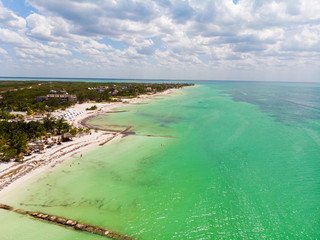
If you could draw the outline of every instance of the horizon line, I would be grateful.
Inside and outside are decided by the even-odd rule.
[[[117,80],[115,81],[124,80],[129,80],[156,81],[196,81],[194,82],[201,81],[208,81],[229,82],[248,82],[261,83],[265,82],[278,83],[320,83],[316,81],[284,81],[274,80],[276,81],[270,80],[244,80],[236,79],[232,80],[224,79],[197,79],[199,80],[193,79],[184,79],[156,78],[114,78],[106,77],[108,78],[96,77],[87,77],[89,78],[83,77],[18,77],[0,76],[0,81],[4,81],[3,80],[2,78],[7,79],[34,79],[38,80],[45,79],[68,79],[72,80],[81,79],[95,80],[93,79],[104,80]]]

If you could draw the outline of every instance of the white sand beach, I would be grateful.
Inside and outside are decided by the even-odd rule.
[[[40,153],[34,153],[30,156],[25,157],[23,162],[18,162],[0,163],[0,198],[20,184],[25,181],[44,171],[53,167],[67,159],[79,153],[79,155],[85,151],[91,150],[110,141],[114,141],[122,137],[122,132],[117,133],[99,130],[93,130],[91,129],[89,133],[73,137],[72,141],[64,142],[60,145],[55,145],[50,148],[46,148]],[[151,95],[140,95],[139,97],[131,99],[122,99],[122,102],[104,103],[89,102],[80,104],[76,104],[65,111],[57,111],[52,114],[52,116],[57,116],[63,114],[63,112],[71,111],[82,113],[66,121],[76,127],[86,128],[83,124],[84,120],[112,111],[112,109],[130,104],[137,104],[154,97],[166,95],[174,92],[171,88],[169,90]],[[96,110],[86,110],[94,105],[98,106]]]

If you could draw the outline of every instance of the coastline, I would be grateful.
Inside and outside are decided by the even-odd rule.
[[[43,172],[54,167],[75,155],[88,151],[105,144],[119,139],[123,136],[124,132],[118,132],[95,129],[91,129],[90,133],[74,137],[72,141],[66,142],[60,145],[56,145],[51,148],[46,148],[40,153],[25,157],[25,161],[21,163],[9,162],[11,163],[0,163],[0,198],[13,190],[21,184],[30,179]],[[75,127],[88,128],[86,121],[97,116],[111,112],[115,108],[132,104],[141,104],[146,100],[148,100],[158,96],[162,96],[174,93],[174,89],[165,90],[167,91],[149,95],[141,95],[135,98],[129,99],[125,99],[121,102],[105,103],[88,102],[81,104],[76,104],[65,111],[71,110],[83,111],[84,113],[66,121]],[[93,105],[96,105],[98,109],[87,111],[85,109]],[[52,116],[60,115],[62,111],[53,112]]]

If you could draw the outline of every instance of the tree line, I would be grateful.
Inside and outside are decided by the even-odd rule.
[[[65,133],[70,133],[74,135],[83,130],[74,128],[62,119],[56,120],[47,116],[43,121],[43,122],[33,121],[28,122],[22,121],[14,122],[4,121],[0,121],[0,161],[8,161],[12,158],[17,158],[27,151],[29,149],[28,142],[32,141],[36,141],[41,138],[47,136],[49,133],[53,135],[59,135]]]
[[[25,111],[29,114],[43,112],[50,112],[60,108],[66,108],[75,103],[68,102],[61,102],[56,99],[51,99],[40,102],[35,101],[38,96],[46,96],[52,90],[58,91],[64,89],[70,94],[77,96],[77,101],[81,102],[92,101],[98,102],[107,101],[112,101],[118,97],[134,97],[139,95],[148,93],[147,88],[149,87],[158,92],[160,92],[170,88],[179,88],[190,84],[154,83],[125,83],[113,82],[107,83],[77,82],[31,81],[0,81],[0,93],[2,97],[0,100],[0,111],[8,110],[19,111]]]

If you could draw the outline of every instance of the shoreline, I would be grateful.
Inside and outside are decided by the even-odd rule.
[[[4,163],[0,163],[0,198],[4,196],[8,193],[14,190],[21,184],[41,173],[42,173],[48,170],[78,154],[81,154],[103,145],[122,138],[125,133],[120,131],[118,132],[104,130],[95,128],[90,130],[90,133],[86,134],[82,134],[74,137],[72,141],[62,143],[61,145],[56,145],[51,148],[46,148],[40,153],[35,153],[30,156],[26,157],[24,162],[20,163],[14,162]],[[149,100],[158,96],[163,96],[174,93],[174,89],[165,90],[167,91],[149,95],[141,95],[135,98],[129,99],[125,99],[121,102],[113,102],[103,103],[89,102],[81,104],[77,104],[65,110],[66,111],[71,110],[84,111],[84,113],[75,117],[66,121],[75,127],[88,128],[89,126],[85,123],[90,119],[111,112],[115,112],[112,109],[133,104],[143,104],[144,100]],[[85,109],[93,105],[96,105],[98,109],[86,111]],[[53,117],[61,114],[61,110],[52,113]]]

